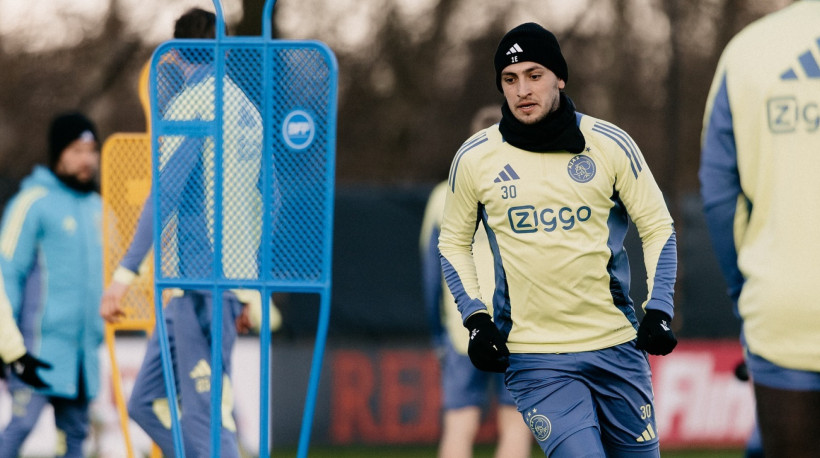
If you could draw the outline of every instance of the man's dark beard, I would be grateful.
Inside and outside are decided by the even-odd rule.
[[[79,192],[86,193],[98,191],[98,187],[97,183],[95,179],[87,180],[88,181],[79,180],[75,175],[59,174],[55,173],[59,180],[67,186],[72,189]]]

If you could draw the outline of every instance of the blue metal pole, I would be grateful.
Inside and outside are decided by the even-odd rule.
[[[175,379],[170,351],[162,297],[162,285],[155,282],[154,289],[155,318],[157,337],[160,348],[161,362],[163,370],[165,387],[171,418],[171,427],[176,457],[185,457],[178,411]],[[159,151],[158,138],[162,135],[161,117],[155,91],[152,90],[150,103],[152,120],[151,124],[153,131],[151,142],[152,151]],[[159,161],[154,159],[152,169],[152,192],[154,200],[155,212],[160,213],[160,184]],[[155,271],[155,278],[163,277],[162,258],[160,244],[155,243],[154,263]],[[156,71],[161,53],[155,52],[152,58],[150,81],[157,81]],[[161,240],[161,218],[155,217],[153,223],[153,241]]]
[[[321,296],[321,301],[317,332],[309,381],[304,410],[297,455],[300,458],[307,458],[310,440],[312,425],[321,373],[321,369],[329,324],[330,310],[330,287],[328,281],[328,286]]]
[[[214,186],[213,192],[214,232],[214,255],[211,275],[213,279],[211,321],[211,403],[210,410],[211,456],[220,456],[222,417],[222,339],[223,309],[222,292],[218,286],[222,274],[223,226],[223,195],[224,117],[224,102],[223,97],[225,72],[223,51],[220,43],[224,37],[224,21],[220,0],[213,0],[217,19],[217,30],[214,51],[214,117],[211,131],[214,143],[214,160],[213,164]]]
[[[266,0],[263,11],[262,20],[263,21],[262,26],[263,31],[262,36],[263,38],[268,40],[272,39],[272,29],[271,25],[272,17],[272,13],[276,0]]]

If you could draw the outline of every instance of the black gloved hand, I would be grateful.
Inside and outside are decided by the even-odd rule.
[[[14,374],[24,382],[36,388],[50,388],[50,386],[41,379],[37,373],[37,368],[52,369],[51,365],[42,361],[28,353],[25,353],[22,357],[10,363],[9,366]]]
[[[468,318],[464,325],[470,332],[470,339],[468,349],[468,354],[471,361],[476,368],[483,371],[504,373],[509,365],[509,352],[504,342],[503,337],[487,313],[475,313]]]
[[[5,380],[6,378],[6,369],[7,365],[6,364],[3,360],[4,359],[0,358],[0,380]]]
[[[645,315],[637,331],[637,348],[653,355],[667,355],[675,348],[677,341],[670,327],[670,317],[665,313],[658,310],[651,309],[646,311]]]
[[[734,370],[734,374],[737,379],[745,382],[749,380],[749,375],[747,366],[745,360],[741,360],[736,366]]]

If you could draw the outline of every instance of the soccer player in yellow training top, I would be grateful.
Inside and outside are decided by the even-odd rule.
[[[511,30],[502,39],[495,54],[496,85],[505,97],[500,123],[476,133],[465,142],[452,161],[439,244],[443,273],[470,334],[468,353],[476,368],[505,373],[505,380],[519,410],[545,454],[552,458],[577,457],[658,457],[659,451],[650,370],[646,353],[664,355],[672,351],[677,342],[668,324],[673,317],[673,291],[676,274],[676,242],[672,219],[660,191],[639,148],[628,134],[613,124],[579,113],[563,90],[568,80],[568,69],[555,36],[539,25],[527,22]],[[629,292],[630,272],[623,241],[631,218],[642,240],[648,289],[642,322],[638,322]],[[495,291],[480,291],[470,247],[479,221],[484,224],[494,257]],[[484,301],[493,301],[493,317],[489,315]]]

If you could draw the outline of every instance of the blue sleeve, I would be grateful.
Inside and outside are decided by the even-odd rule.
[[[138,221],[136,230],[126,253],[120,263],[121,266],[132,272],[137,273],[142,262],[151,248],[153,240],[153,194],[149,194],[145,202]]]
[[[438,246],[438,237],[441,230],[436,226],[432,231],[428,242],[422,255],[422,278],[423,296],[430,330],[433,336],[434,342],[438,343],[445,335],[446,331],[442,323],[440,302],[443,292],[442,281],[441,264]]]
[[[736,304],[744,279],[737,265],[737,255],[734,237],[734,223],[738,199],[743,194],[738,171],[737,152],[734,133],[732,114],[724,75],[716,94],[704,133],[699,174],[704,213],[713,248],[728,286],[728,294]]]
[[[647,301],[646,310],[653,309],[662,311],[667,314],[670,318],[674,318],[674,289],[677,273],[677,256],[676,235],[674,231],[669,237],[661,250],[657,263],[653,280],[653,286],[651,296]]]
[[[161,195],[160,204],[160,214],[167,218],[176,210],[182,196],[182,191],[195,168],[200,162],[204,149],[204,139],[200,137],[186,137],[176,149],[170,153],[170,158],[160,174],[159,187]]]
[[[163,82],[156,87],[158,112],[160,116],[164,116],[166,110],[173,98],[182,91],[184,87],[185,77],[183,71],[174,59],[162,59],[157,66],[157,81]]]

